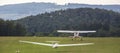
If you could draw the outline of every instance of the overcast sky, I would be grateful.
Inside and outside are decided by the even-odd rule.
[[[119,4],[120,6],[120,0],[0,0],[0,5],[12,4],[21,3],[34,2],[47,2],[56,3],[62,5],[68,3],[74,3],[87,4],[95,4],[102,5],[115,4]]]

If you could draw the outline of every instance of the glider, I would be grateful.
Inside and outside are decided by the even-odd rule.
[[[27,43],[39,45],[50,46],[53,48],[61,47],[68,46],[76,46],[89,45],[93,45],[95,43],[85,43],[73,44],[60,44],[56,43],[52,44],[42,43],[36,42],[26,41],[22,41],[20,40],[19,42]]]

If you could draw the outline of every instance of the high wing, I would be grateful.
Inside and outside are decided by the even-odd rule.
[[[58,47],[65,46],[77,46],[88,45],[93,45],[95,43],[81,43],[79,44],[63,44],[57,45]]]
[[[43,43],[34,42],[26,41],[21,41],[21,40],[18,42],[28,43],[40,45],[49,46],[53,46],[53,44],[49,44]]]
[[[64,30],[57,30],[57,32],[68,33],[92,33],[97,31],[76,31]]]

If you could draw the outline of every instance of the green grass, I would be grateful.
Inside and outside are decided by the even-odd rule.
[[[107,38],[109,37],[103,38],[87,38],[85,37],[83,41],[77,40],[73,40],[72,42],[71,38],[65,37],[0,37],[0,53],[16,53],[17,50],[21,51],[18,53],[120,53],[120,38],[113,38],[111,37]],[[20,43],[19,40],[33,41],[38,42],[53,41],[53,40],[56,41],[61,41],[58,43],[62,44],[77,43],[90,43],[88,42],[96,43],[94,45],[80,46],[62,47],[59,47],[55,49],[47,46],[43,46],[31,44],[25,43]]]

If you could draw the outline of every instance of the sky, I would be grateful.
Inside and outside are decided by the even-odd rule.
[[[87,4],[94,4],[101,5],[105,5],[118,4],[120,5],[120,0],[0,0],[0,5],[4,5],[13,4],[23,3],[34,2],[45,2],[56,3],[60,5],[63,5],[69,3],[74,3]]]

